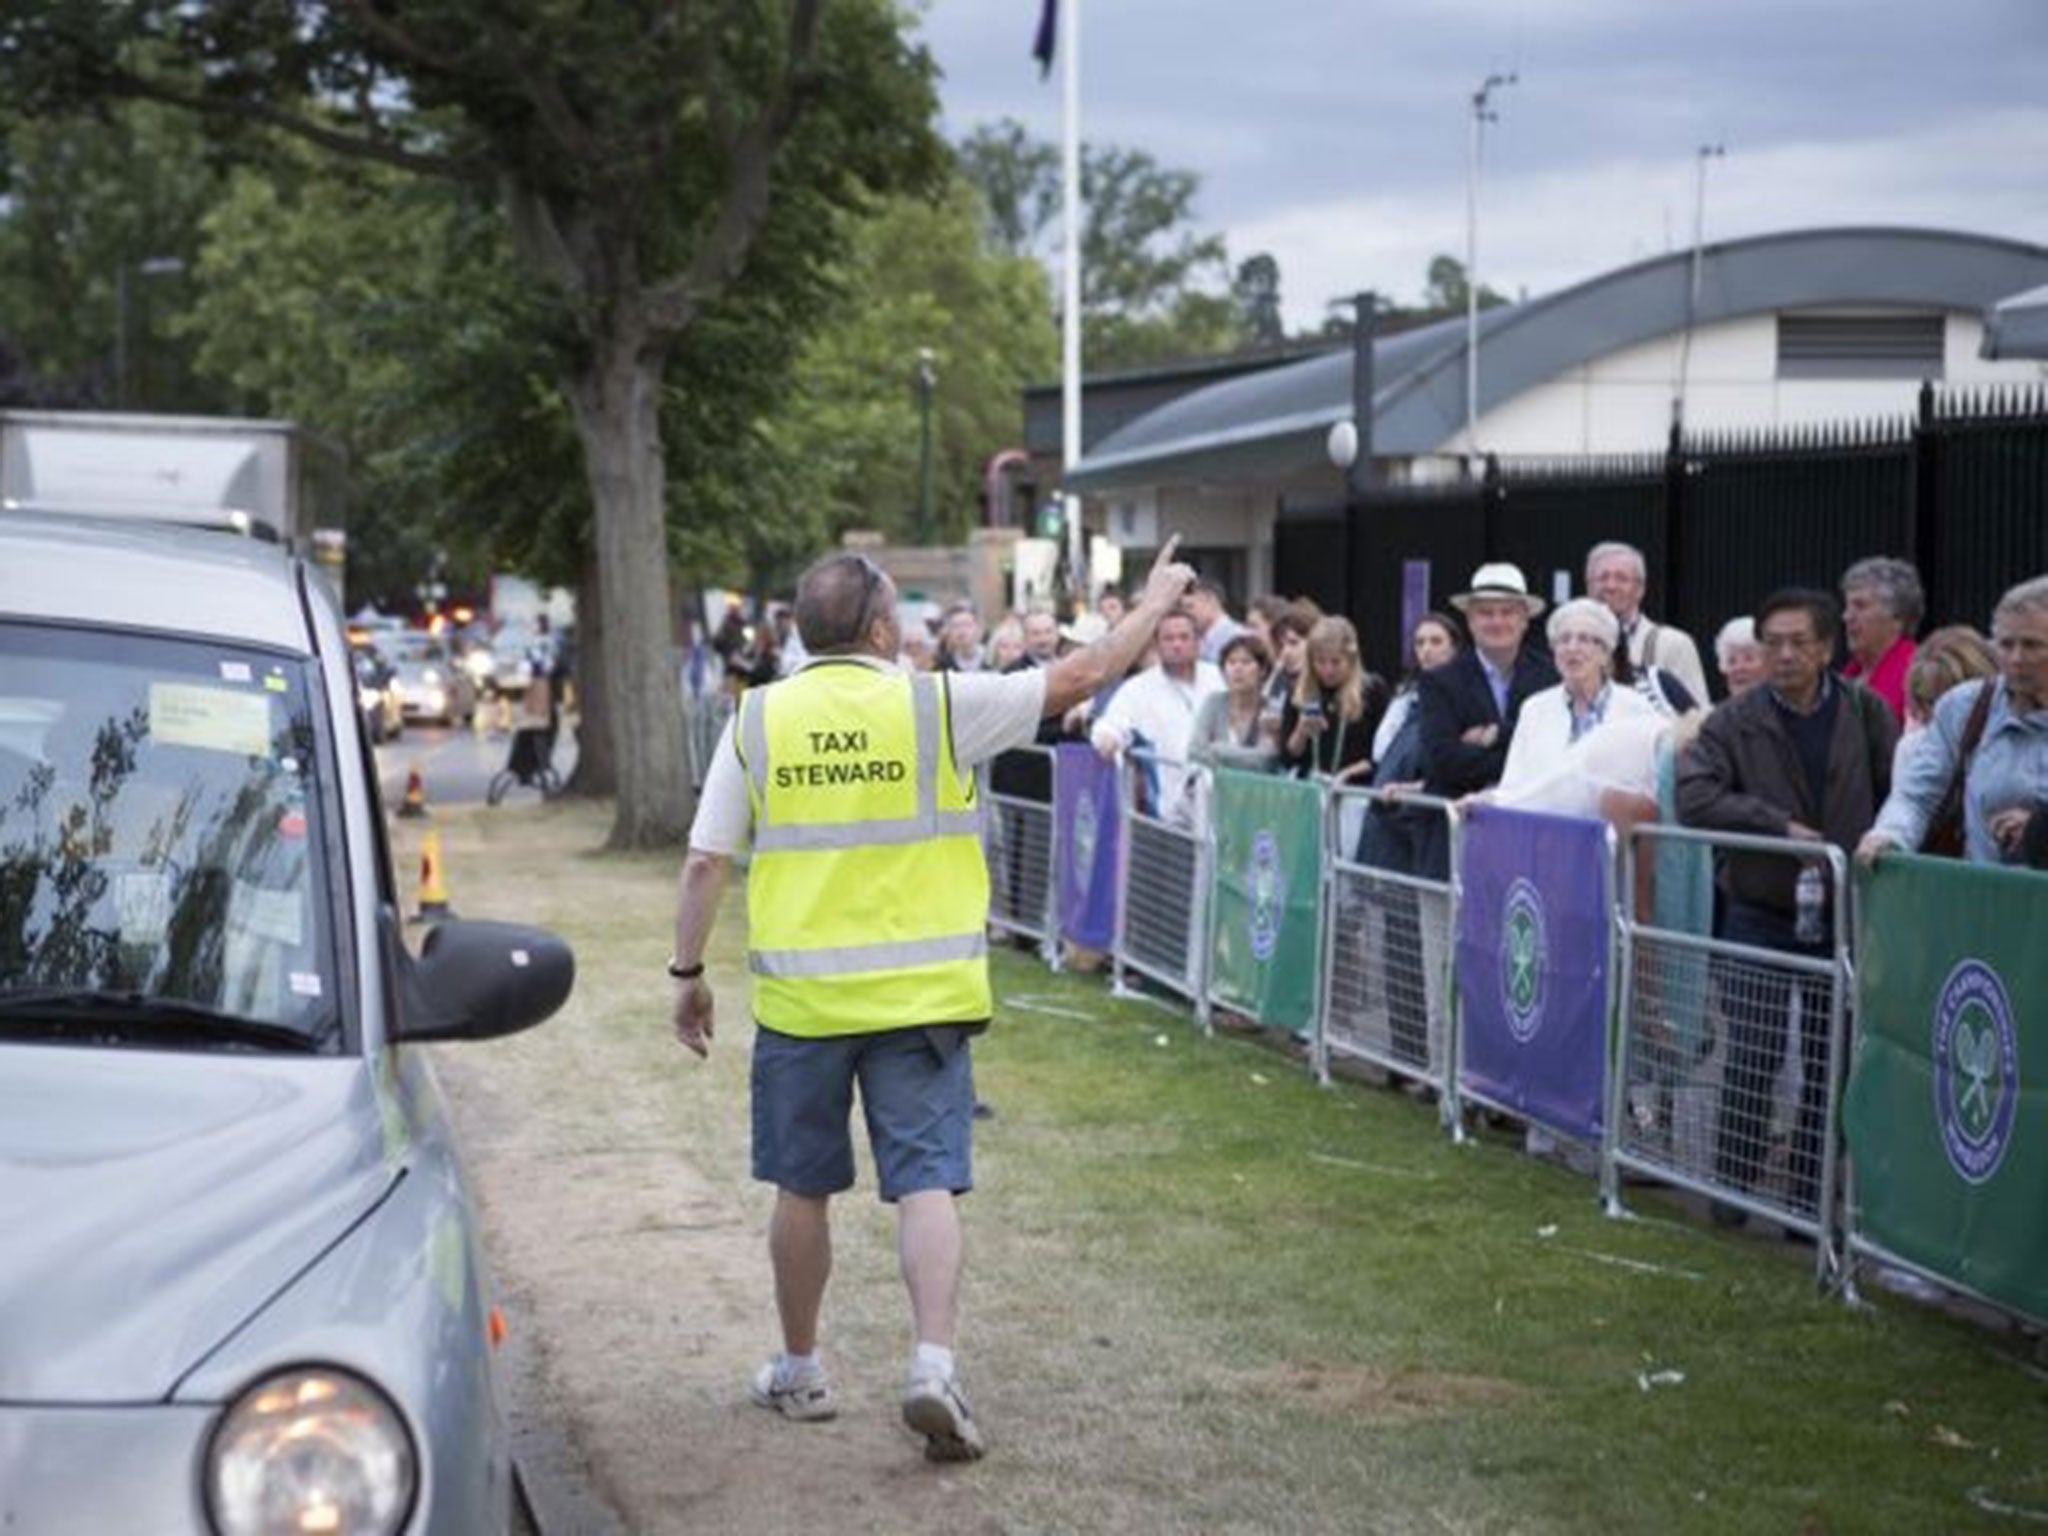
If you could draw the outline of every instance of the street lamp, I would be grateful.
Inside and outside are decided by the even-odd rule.
[[[1365,290],[1347,299],[1331,300],[1332,307],[1348,304],[1354,308],[1352,396],[1352,415],[1332,425],[1325,447],[1331,463],[1345,474],[1347,499],[1354,502],[1364,496],[1372,486],[1374,466],[1373,410],[1376,390],[1374,369],[1378,298],[1374,291]]]
[[[1479,286],[1477,244],[1478,202],[1484,124],[1500,120],[1490,104],[1495,90],[1518,83],[1517,73],[1490,74],[1470,99],[1471,119],[1469,142],[1466,261],[1466,393],[1467,397],[1466,448],[1469,459],[1477,463],[1476,425],[1478,389],[1478,300]]]
[[[1701,294],[1703,259],[1704,198],[1709,160],[1725,157],[1725,146],[1719,143],[1701,145],[1696,152],[1695,200],[1692,254],[1685,322],[1682,336],[1677,388],[1672,405],[1673,427],[1679,429],[1683,428],[1685,399],[1689,380],[1689,359]]]
[[[936,382],[933,351],[929,348],[919,348],[916,377],[920,412],[920,450],[918,524],[918,540],[920,544],[930,543],[932,530],[932,494],[931,485],[932,463],[931,410],[933,392]]]
[[[130,264],[124,261],[117,266],[115,289],[115,338],[114,401],[116,408],[124,408],[128,402],[128,338],[129,280]],[[143,277],[178,274],[185,270],[185,262],[176,256],[147,257],[132,269]]]

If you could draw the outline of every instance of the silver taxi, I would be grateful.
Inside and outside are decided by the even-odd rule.
[[[502,1532],[512,1519],[513,1477],[493,1352],[501,1328],[442,1100],[417,1042],[504,1034],[539,1022],[563,1003],[573,982],[573,956],[552,934],[507,924],[443,923],[408,953],[348,646],[322,575],[275,544],[227,532],[5,510],[0,525],[0,1530],[42,1533]]]

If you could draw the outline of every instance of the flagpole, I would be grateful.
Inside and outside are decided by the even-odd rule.
[[[1082,458],[1081,227],[1085,216],[1082,204],[1080,165],[1080,66],[1081,0],[1065,0],[1061,6],[1063,82],[1062,170],[1064,225],[1062,331],[1062,469],[1069,476]],[[1085,538],[1081,523],[1081,498],[1062,487],[1063,524],[1068,542],[1070,580],[1076,607],[1089,596],[1084,563]]]

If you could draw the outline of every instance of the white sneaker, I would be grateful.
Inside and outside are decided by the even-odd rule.
[[[837,1410],[830,1380],[821,1364],[793,1372],[785,1371],[781,1356],[776,1356],[765,1363],[756,1371],[749,1394],[756,1405],[796,1421],[821,1421],[835,1418]]]
[[[902,1400],[902,1420],[914,1432],[926,1438],[926,1459],[938,1462],[974,1461],[984,1455],[985,1445],[967,1402],[955,1382],[932,1375],[913,1377]]]

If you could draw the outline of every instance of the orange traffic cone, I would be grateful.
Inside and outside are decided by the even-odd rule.
[[[417,763],[409,767],[407,782],[402,803],[397,813],[400,818],[422,818],[427,814],[426,799],[423,777]]]
[[[420,857],[420,880],[418,918],[423,921],[449,920],[455,917],[449,902],[443,867],[439,832],[429,829],[422,837]]]

